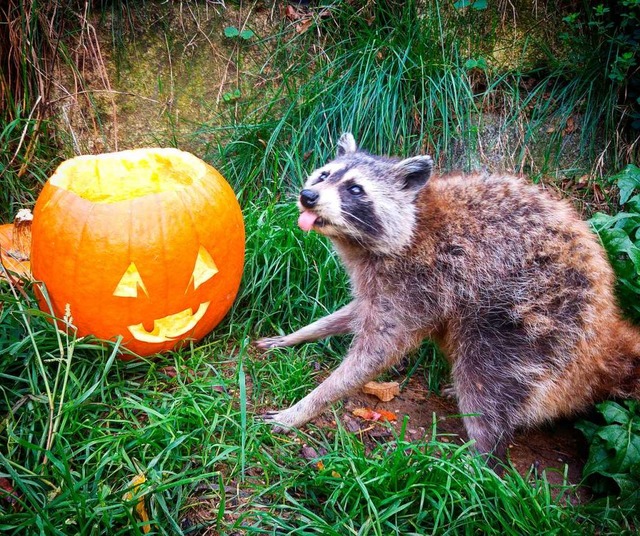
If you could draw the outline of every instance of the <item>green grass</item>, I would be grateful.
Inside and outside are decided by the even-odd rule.
[[[266,525],[288,533],[300,531],[311,534],[333,535],[358,533],[379,535],[398,534],[454,534],[471,532],[486,534],[548,534],[561,527],[568,533],[579,530],[579,515],[561,506],[562,490],[554,490],[543,480],[511,474],[503,480],[478,459],[470,457],[466,446],[456,446],[436,441],[409,443],[399,437],[380,446],[372,452],[366,452],[358,438],[340,429],[328,445],[327,453],[317,458],[323,464],[319,469],[316,460],[310,461],[292,481],[280,482],[267,493],[285,497],[274,509],[246,515],[246,520],[255,519],[255,533],[263,533],[260,527]]]
[[[478,168],[496,150],[508,164],[536,175],[589,172],[580,161],[563,161],[568,110],[582,109],[586,118],[577,143],[583,156],[598,156],[596,126],[612,114],[611,93],[588,92],[594,74],[561,78],[556,70],[528,65],[506,70],[492,64],[488,50],[495,28],[488,13],[457,12],[433,1],[420,19],[412,2],[398,10],[393,3],[373,2],[362,13],[346,3],[333,6],[329,17],[300,35],[285,21],[279,30],[246,45],[264,57],[264,65],[280,73],[263,90],[220,109],[209,123],[196,125],[188,142],[202,145],[201,155],[221,170],[239,195],[245,219],[247,256],[243,281],[236,303],[224,321],[203,342],[166,355],[128,362],[117,359],[115,345],[75,339],[65,328],[57,332],[37,308],[30,291],[0,281],[0,480],[0,531],[9,534],[143,534],[142,522],[134,513],[134,505],[143,498],[154,534],[632,534],[640,520],[613,496],[585,505],[575,502],[573,485],[551,485],[545,475],[522,475],[509,468],[501,479],[463,445],[443,440],[435,426],[426,439],[409,443],[402,432],[372,448],[339,426],[337,430],[308,427],[292,436],[274,434],[255,417],[268,408],[282,407],[301,398],[346,352],[347,336],[291,349],[258,352],[248,343],[259,336],[291,331],[338,308],[349,300],[347,279],[328,243],[316,234],[304,234],[296,228],[295,195],[310,170],[331,156],[339,133],[351,129],[361,144],[373,152],[401,154],[432,152],[441,167]],[[42,142],[28,157],[18,147],[22,133],[33,127],[23,112],[19,120],[1,123],[0,142],[4,148],[0,212],[8,220],[20,205],[33,203],[33,184],[18,173],[24,163],[36,182],[43,180],[56,160],[56,147]],[[409,359],[408,375],[425,375],[424,383],[435,391],[447,378],[446,364],[427,345]],[[126,48],[126,27],[135,21],[118,1],[113,9],[127,23],[109,28],[114,42]],[[137,474],[145,474],[146,482],[133,491],[131,481]],[[319,453],[316,461],[302,455],[303,444]],[[157,142],[178,145],[186,140],[171,138]],[[616,162],[615,150],[605,161]],[[489,29],[478,32],[478,21]]]

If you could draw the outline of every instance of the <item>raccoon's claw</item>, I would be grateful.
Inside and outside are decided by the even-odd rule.
[[[271,425],[274,433],[286,433],[291,431],[291,427],[281,423],[278,419],[280,412],[274,411],[269,411],[259,416],[259,419],[266,424]]]
[[[260,339],[254,342],[255,346],[261,349],[268,349],[287,346],[286,340],[286,336],[277,336],[273,337],[268,337]]]
[[[457,392],[454,385],[452,384],[448,384],[444,386],[440,389],[440,393],[443,397],[452,399],[457,400]]]

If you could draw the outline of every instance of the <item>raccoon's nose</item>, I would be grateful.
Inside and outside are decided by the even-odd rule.
[[[319,195],[316,191],[308,189],[303,189],[300,194],[300,202],[304,208],[312,208],[316,205]]]

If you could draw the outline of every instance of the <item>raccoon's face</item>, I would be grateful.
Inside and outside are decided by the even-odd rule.
[[[433,164],[431,157],[422,156],[401,160],[373,156],[359,150],[351,134],[344,134],[339,140],[337,158],[310,174],[300,195],[298,205],[301,211],[298,224],[305,231],[314,230],[333,238],[342,239],[380,253],[390,253],[401,249],[410,243],[415,222],[415,198],[430,176]]]

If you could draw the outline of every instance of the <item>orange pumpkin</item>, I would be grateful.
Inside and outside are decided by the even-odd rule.
[[[13,224],[8,224],[0,225],[0,261],[6,270],[23,277],[30,277],[30,260],[31,225],[32,217],[30,211],[26,209],[23,209],[18,212]],[[0,278],[7,276],[4,270],[0,270]]]
[[[139,149],[116,153],[82,156],[63,162],[45,185],[36,203],[32,231],[31,265],[34,278],[45,283],[55,316],[62,317],[68,310],[79,336],[91,334],[102,339],[114,339],[120,335],[126,348],[142,356],[171,349],[188,339],[199,340],[213,329],[230,309],[239,288],[244,259],[244,227],[241,211],[231,187],[216,170],[191,154],[174,149]],[[41,309],[47,310],[44,298],[40,296]]]

